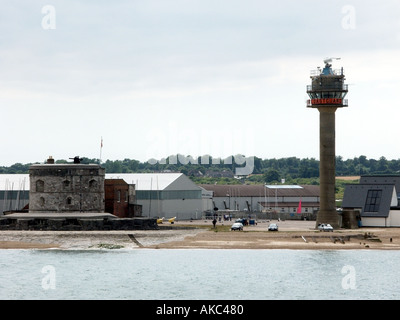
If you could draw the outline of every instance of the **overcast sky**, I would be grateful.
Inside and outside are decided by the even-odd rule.
[[[319,111],[306,107],[306,86],[310,84],[310,71],[322,66],[325,57],[341,57],[333,62],[333,68],[344,68],[349,89],[349,107],[336,111],[336,154],[346,159],[362,155],[377,159],[382,156],[392,160],[400,158],[399,136],[400,106],[400,0],[348,1],[187,0],[41,1],[1,1],[0,20],[0,129],[0,166],[16,163],[43,162],[50,154],[57,160],[77,156],[99,159],[101,138],[103,136],[102,160],[133,159],[145,161],[151,158],[159,159],[175,154],[198,156],[209,154],[215,157],[224,157],[235,154],[265,158],[299,157],[319,159]]]

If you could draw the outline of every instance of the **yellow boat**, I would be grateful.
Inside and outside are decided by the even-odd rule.
[[[176,218],[177,217],[175,217],[168,219],[168,223],[169,221],[172,225],[173,224]]]
[[[164,217],[157,219],[157,224],[162,224],[163,223]]]

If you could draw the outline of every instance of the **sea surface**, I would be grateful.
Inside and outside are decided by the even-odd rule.
[[[205,299],[210,300],[241,299],[253,300],[304,299],[400,299],[400,251],[360,250],[279,250],[184,249],[88,250],[0,250],[0,299],[121,299],[192,300]]]

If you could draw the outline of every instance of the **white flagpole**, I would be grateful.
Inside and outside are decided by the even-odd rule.
[[[101,165],[102,159],[102,151],[103,143],[103,139],[101,136],[101,140],[100,153],[100,158],[99,161]]]

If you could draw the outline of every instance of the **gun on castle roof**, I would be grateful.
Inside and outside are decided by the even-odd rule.
[[[74,158],[68,158],[74,160],[74,162],[72,163],[78,164],[82,162],[80,161],[84,158],[80,158],[79,156],[75,156]]]

